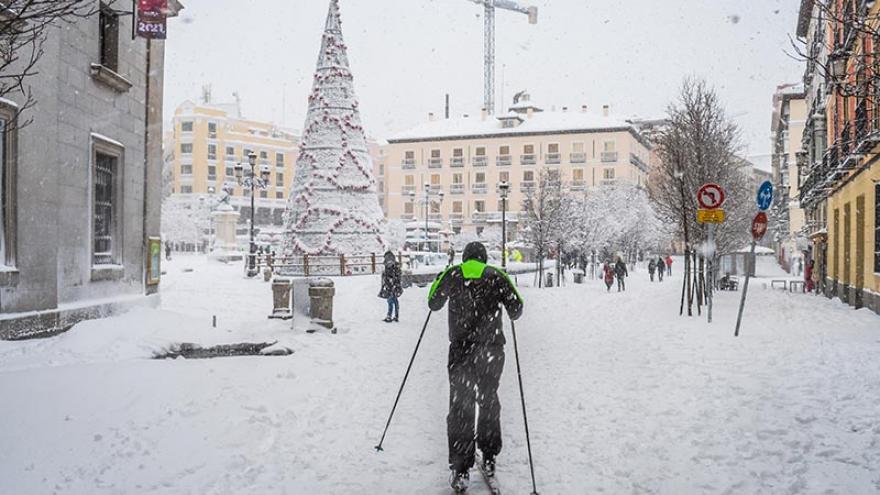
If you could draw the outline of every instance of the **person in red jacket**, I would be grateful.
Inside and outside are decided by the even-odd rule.
[[[666,258],[665,262],[667,267],[667,275],[670,276],[672,275],[671,268],[673,261],[672,257],[668,255]]]
[[[609,293],[614,282],[615,276],[615,271],[614,267],[609,263],[611,262],[606,262],[603,267],[604,277],[604,281],[606,286]]]

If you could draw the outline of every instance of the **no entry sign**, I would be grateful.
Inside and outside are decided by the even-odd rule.
[[[759,212],[753,220],[751,230],[752,235],[755,241],[758,241],[762,239],[766,232],[768,227],[768,220],[767,215],[763,212]]]
[[[725,199],[725,191],[717,184],[709,183],[702,186],[698,191],[697,196],[697,200],[701,208],[705,210],[712,210],[720,208]]]

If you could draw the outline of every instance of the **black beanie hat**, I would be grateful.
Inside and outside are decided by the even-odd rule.
[[[468,243],[463,251],[462,260],[466,261],[474,259],[483,263],[486,263],[488,259],[486,247],[482,243],[476,241]]]

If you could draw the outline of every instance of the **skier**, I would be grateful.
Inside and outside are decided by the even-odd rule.
[[[614,268],[612,268],[610,261],[606,261],[603,267],[604,279],[606,286],[609,293],[614,282],[615,274]]]
[[[449,411],[447,419],[449,462],[452,473],[450,484],[458,492],[466,491],[469,483],[469,470],[474,463],[476,446],[482,451],[484,473],[494,477],[496,458],[502,447],[500,424],[500,404],[497,393],[505,358],[504,347],[506,340],[502,331],[501,304],[505,307],[511,320],[518,319],[523,312],[523,300],[508,276],[501,270],[486,264],[488,257],[485,245],[473,241],[465,247],[461,264],[449,267],[435,279],[429,294],[429,306],[432,311],[439,311],[449,299],[449,340],[448,369],[450,389]],[[479,404],[479,418],[475,418],[475,407]]]
[[[621,257],[618,257],[615,267],[614,271],[617,278],[618,292],[626,290],[625,282],[625,278],[628,277],[628,272],[626,264]]]
[[[657,268],[656,262],[657,261],[652,258],[649,263],[648,266],[648,270],[650,275],[650,279],[652,283],[654,281],[654,277],[655,271]]]
[[[657,260],[657,265],[658,280],[659,282],[663,282],[664,275],[665,269],[665,265],[662,256],[660,256]]]
[[[382,321],[389,322],[399,322],[399,297],[403,292],[401,280],[401,272],[400,267],[394,255],[391,251],[387,251],[384,255],[384,271],[382,277],[382,285],[378,296],[387,300],[388,307],[387,317]]]
[[[672,258],[669,254],[666,258],[667,275],[670,276],[672,275],[671,266],[672,268],[673,260]]]

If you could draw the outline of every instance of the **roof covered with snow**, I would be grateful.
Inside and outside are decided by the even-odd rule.
[[[398,133],[388,138],[389,143],[408,142],[427,140],[447,140],[497,136],[531,135],[557,133],[578,133],[624,131],[629,131],[638,137],[638,132],[631,122],[623,118],[612,115],[607,116],[579,111],[553,112],[534,112],[531,117],[519,115],[523,122],[518,126],[505,128],[497,117],[491,116],[483,117],[479,115],[468,117],[442,119],[425,122],[410,129]]]

